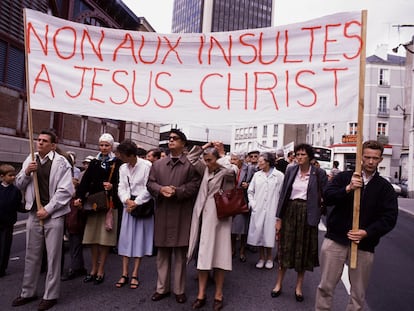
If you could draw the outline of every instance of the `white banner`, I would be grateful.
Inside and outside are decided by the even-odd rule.
[[[163,34],[120,30],[90,26],[56,18],[33,10],[25,9],[26,50],[28,62],[27,88],[30,98],[31,108],[35,109],[123,120],[160,123],[184,123],[232,125],[262,123],[289,123],[293,124],[348,121],[357,121],[359,64],[362,47],[361,30],[361,12],[351,12],[341,13],[301,23],[275,27],[231,32],[198,34]]]

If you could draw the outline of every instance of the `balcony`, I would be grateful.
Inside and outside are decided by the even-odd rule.
[[[390,114],[390,110],[387,108],[378,108],[377,112],[377,116],[380,117],[384,118],[388,118]]]
[[[389,143],[389,136],[383,135],[378,135],[377,138],[378,142],[379,142],[385,145]]]

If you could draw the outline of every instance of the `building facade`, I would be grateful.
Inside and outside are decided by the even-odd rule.
[[[7,162],[19,165],[25,158],[29,152],[28,135],[27,101],[25,79],[25,64],[23,28],[23,8],[29,8],[61,18],[80,23],[103,27],[154,32],[154,30],[145,18],[136,16],[122,1],[110,0],[105,1],[97,0],[37,0],[25,1],[1,0],[0,5],[0,162]],[[42,128],[54,128],[59,138],[59,145],[63,151],[76,151],[78,159],[82,159],[88,155],[96,154],[98,139],[103,132],[110,132],[118,142],[126,138],[132,139],[146,149],[158,145],[159,137],[159,126],[147,123],[137,123],[112,120],[109,115],[107,119],[61,113],[32,110],[33,130],[35,136]]]
[[[397,180],[406,176],[406,169],[402,164],[400,158],[403,148],[407,143],[408,136],[406,124],[409,120],[404,99],[405,58],[393,55],[387,55],[383,58],[373,55],[366,58],[365,91],[363,135],[363,140],[380,140],[386,147],[383,162],[379,165],[380,174]],[[356,135],[358,131],[358,125],[355,119],[348,122],[315,124],[308,125],[308,142],[314,145],[324,146],[333,148],[335,159],[339,161],[341,169],[354,169],[355,165],[356,141]]]

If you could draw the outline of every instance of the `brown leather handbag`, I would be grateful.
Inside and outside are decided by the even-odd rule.
[[[235,187],[235,188],[229,190],[225,190],[221,189],[216,193],[214,195],[217,213],[217,218],[221,219],[249,212],[249,209],[245,197],[244,189]]]

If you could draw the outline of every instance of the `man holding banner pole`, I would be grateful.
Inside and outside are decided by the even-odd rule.
[[[332,207],[327,216],[327,232],[321,248],[320,256],[321,270],[321,280],[316,292],[315,310],[331,310],[334,290],[341,277],[344,265],[350,259],[351,251],[351,243],[356,243],[358,247],[357,254],[358,258],[357,267],[349,269],[349,278],[351,286],[350,293],[350,298],[346,311],[362,310],[365,300],[365,294],[369,280],[374,258],[374,251],[379,242],[381,237],[393,229],[397,221],[398,209],[397,196],[390,183],[379,175],[377,168],[381,161],[384,148],[382,144],[376,141],[365,141],[362,146],[362,174],[349,171],[339,173],[327,187],[324,198],[326,205]],[[359,226],[358,230],[352,230],[354,192],[357,188],[361,190]]]
[[[11,304],[15,307],[24,305],[37,299],[37,289],[40,272],[44,246],[46,247],[48,267],[43,298],[38,306],[38,310],[48,310],[56,304],[59,296],[63,234],[64,226],[64,215],[70,212],[69,202],[74,192],[72,181],[72,167],[66,159],[55,151],[57,138],[53,130],[42,130],[37,140],[37,152],[33,161],[30,155],[24,162],[21,170],[16,177],[16,186],[25,193],[25,208],[30,211],[27,222],[25,266],[21,294]],[[35,188],[33,175],[36,171],[39,190],[40,200],[36,200],[34,188]],[[41,206],[36,202],[40,202]]]

